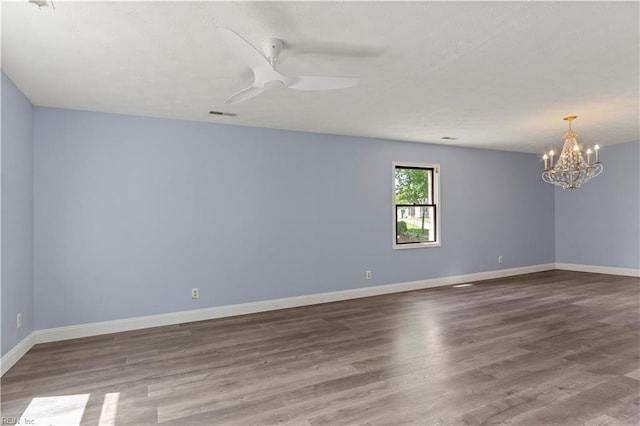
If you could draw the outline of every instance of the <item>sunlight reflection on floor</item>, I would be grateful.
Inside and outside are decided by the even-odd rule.
[[[78,394],[74,395],[43,397],[33,398],[20,418],[19,424],[49,425],[54,426],[75,426],[80,424],[87,402],[89,398],[89,394]]]
[[[105,394],[104,400],[100,416],[99,425],[97,426],[114,426],[116,418],[118,401],[119,399],[119,392],[114,393],[109,393]]]
[[[27,425],[68,426],[80,426],[90,395],[91,394],[78,394],[72,395],[41,397],[33,398],[18,421],[14,424]],[[102,404],[98,426],[114,426],[116,423],[116,418],[120,392],[106,393]]]

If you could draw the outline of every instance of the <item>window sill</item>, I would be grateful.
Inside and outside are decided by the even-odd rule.
[[[423,248],[440,247],[442,243],[438,242],[430,242],[426,243],[422,243],[402,244],[393,244],[393,250],[415,249]]]

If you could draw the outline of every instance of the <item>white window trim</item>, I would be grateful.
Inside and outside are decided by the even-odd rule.
[[[392,232],[393,250],[398,250],[437,247],[441,246],[442,236],[441,232],[442,212],[442,208],[440,200],[440,177],[441,171],[440,164],[405,162],[398,162],[394,161],[392,164],[391,192],[392,208]],[[431,242],[404,244],[396,244],[396,221],[395,178],[395,170],[397,166],[404,167],[433,168],[435,171],[433,175],[433,189],[434,187],[433,201],[437,208],[436,215],[436,242]]]

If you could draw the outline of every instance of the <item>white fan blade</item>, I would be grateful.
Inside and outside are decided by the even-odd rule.
[[[245,101],[258,95],[262,93],[264,89],[254,86],[250,86],[237,92],[225,100],[224,104],[233,104]]]
[[[310,76],[299,76],[294,78],[292,83],[287,87],[300,90],[327,90],[348,88],[356,85],[359,81],[359,77],[332,77]]]
[[[270,65],[269,61],[264,56],[258,49],[238,34],[231,30],[223,27],[218,27],[217,29],[218,33],[224,37],[232,52],[234,54],[248,66],[251,68],[256,68],[266,65]]]

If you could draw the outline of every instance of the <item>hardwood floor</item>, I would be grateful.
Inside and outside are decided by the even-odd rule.
[[[78,397],[83,425],[113,424],[124,425],[170,424],[175,425],[260,424],[283,423],[313,425],[368,424],[382,425],[401,424],[636,425],[640,424],[640,279],[635,278],[561,271],[550,271],[476,283],[472,286],[439,288],[73,340],[34,346],[2,379],[2,417],[18,417],[32,404],[26,414],[37,413],[37,402],[52,404],[45,410],[65,409],[65,401]]]

